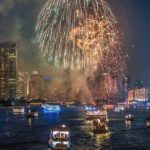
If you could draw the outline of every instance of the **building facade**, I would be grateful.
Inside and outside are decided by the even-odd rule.
[[[30,77],[29,86],[29,96],[30,98],[34,98],[37,99],[42,97],[43,87],[43,83],[42,85],[43,80],[42,82],[42,76],[37,73],[39,72],[35,71],[34,71]]]
[[[51,77],[48,75],[41,75],[37,73],[39,72],[35,71],[34,71],[30,77],[29,86],[29,97],[32,98],[38,99],[39,98],[49,98],[50,94],[49,89],[50,91],[50,87]]]
[[[143,87],[144,88],[138,88],[140,89],[136,88],[128,91],[128,103],[131,104],[135,101],[140,102],[144,102],[148,100],[148,89],[147,89]]]
[[[17,75],[17,96],[20,97],[27,97],[28,92],[27,88],[28,90],[28,73],[26,72],[18,72]]]
[[[13,42],[7,42],[3,43],[0,43],[0,99],[7,100],[10,98],[14,98],[16,97],[17,81],[17,55],[18,51],[17,44]]]
[[[44,75],[42,76],[43,82],[43,87],[42,85],[43,89],[42,97],[47,98],[51,97],[50,96],[50,89],[51,77],[48,75]]]

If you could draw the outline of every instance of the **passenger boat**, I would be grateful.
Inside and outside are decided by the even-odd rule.
[[[100,118],[99,117],[105,116],[108,122],[107,113],[107,111],[103,109],[99,110],[89,111],[86,111],[86,120],[92,120],[96,118]]]
[[[13,108],[13,113],[25,113],[25,108],[23,107],[15,107],[17,108]]]
[[[125,121],[134,121],[134,116],[130,114],[125,116]]]
[[[106,120],[105,116],[98,118],[93,120],[93,131],[95,134],[104,133],[108,132],[107,120]]]
[[[149,128],[150,128],[150,117],[149,117],[145,120],[146,124],[146,127]]]
[[[45,113],[51,112],[55,112],[56,113],[60,112],[60,105],[56,105],[48,104],[43,104],[42,106],[44,110]]]
[[[38,117],[39,113],[38,115],[38,111],[33,111],[29,110],[27,114],[27,117],[30,118],[34,117]]]
[[[104,133],[108,132],[108,124],[107,126],[108,122],[107,111],[104,109],[96,109],[98,110],[88,111],[86,113],[86,119],[87,121],[91,121],[92,125],[92,129],[95,134],[100,133]]]
[[[62,126],[58,126],[56,127],[51,129],[50,132],[50,137],[48,142],[50,147],[54,150],[70,150],[71,148],[70,133],[68,127],[64,125],[60,125]]]

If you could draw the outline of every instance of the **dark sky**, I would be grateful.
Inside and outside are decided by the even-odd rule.
[[[128,74],[131,78],[132,81],[136,79],[140,79],[144,81],[145,85],[150,86],[150,0],[107,0],[118,21],[118,25],[119,29],[124,35],[123,41],[125,49],[127,50],[129,56],[128,61],[128,69],[127,67]],[[13,40],[18,42],[19,46],[19,55],[20,59],[19,60],[23,65],[20,67],[30,71],[38,69],[36,68],[42,69],[45,64],[44,60],[41,56],[39,51],[35,44],[34,36],[34,29],[36,22],[38,14],[42,6],[47,0],[0,0],[0,41]]]
[[[145,86],[150,86],[150,0],[109,0],[110,5],[117,19],[122,32],[124,33],[124,41],[123,41],[129,55],[128,62],[128,73],[131,78],[132,81],[136,79],[140,79],[144,81]]]

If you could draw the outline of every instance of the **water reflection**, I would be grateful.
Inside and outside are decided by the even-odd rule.
[[[132,149],[144,149],[142,146],[145,145],[146,147],[145,149],[150,149],[150,145],[149,138],[150,134],[149,129],[146,130],[142,128],[144,123],[145,118],[149,117],[150,110],[135,110],[135,109],[130,112],[137,118],[134,122],[126,121],[125,123],[124,119],[125,113],[110,113],[109,116],[110,120],[109,125],[109,132],[102,134],[93,134],[91,125],[85,121],[83,115],[75,110],[68,109],[63,110],[59,115],[55,114],[45,114],[41,108],[36,108],[40,113],[39,118],[27,118],[26,115],[14,115],[11,109],[0,109],[0,115],[1,113],[0,122],[1,127],[0,130],[0,140],[2,144],[9,145],[9,141],[11,143],[15,150],[25,149],[30,150],[52,150],[48,146],[48,140],[50,132],[49,129],[53,126],[57,124],[66,124],[70,127],[71,135],[71,141],[73,145],[73,150],[106,150],[110,149],[112,150],[129,149],[129,147]],[[21,142],[23,144],[17,144]],[[138,144],[140,140],[140,145]],[[1,150],[1,144],[0,149]],[[136,130],[139,129],[141,130]]]
[[[125,121],[125,124],[127,129],[131,129],[132,123],[132,121]]]
[[[101,147],[108,139],[109,141],[109,139],[111,135],[111,133],[109,132],[107,133],[106,133],[94,135],[95,137],[95,144],[97,147]],[[98,149],[97,148],[97,150],[98,150]]]
[[[32,124],[32,119],[30,118],[28,118],[28,125],[31,126]]]

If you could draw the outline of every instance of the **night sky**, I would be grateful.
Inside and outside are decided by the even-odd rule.
[[[110,5],[112,10],[116,17],[118,21],[118,25],[119,31],[124,34],[123,40],[124,46],[128,53],[128,64],[127,73],[130,77],[132,81],[139,79],[143,80],[146,86],[150,86],[150,0],[107,0]],[[2,42],[8,40],[12,40],[17,42],[19,46],[19,60],[20,64],[19,66],[23,71],[28,69],[30,73],[33,70],[43,70],[43,67],[47,67],[46,63],[42,57],[38,48],[35,43],[35,37],[34,30],[38,14],[46,0],[0,0],[0,41]]]

